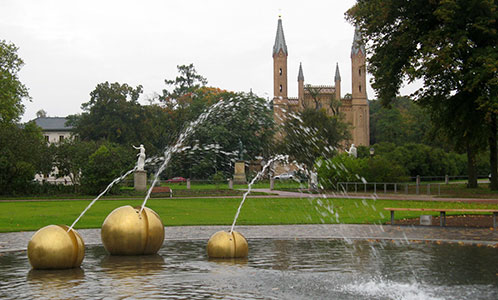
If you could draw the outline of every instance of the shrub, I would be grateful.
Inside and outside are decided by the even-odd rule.
[[[336,189],[337,182],[399,182],[407,180],[406,171],[404,168],[397,164],[390,162],[386,158],[379,156],[371,158],[355,158],[344,153],[327,160],[323,159],[318,160],[316,165],[320,186],[326,189]]]
[[[98,148],[89,158],[87,165],[84,166],[82,170],[82,191],[91,194],[96,194],[102,192],[113,180],[132,168],[134,164],[134,160],[133,153],[127,148],[115,144],[105,143]],[[116,193],[120,190],[116,184],[110,192],[111,193]]]

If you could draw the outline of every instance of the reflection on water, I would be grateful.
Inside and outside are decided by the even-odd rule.
[[[171,298],[176,299],[300,299],[306,298],[325,299],[498,299],[498,255],[496,248],[442,244],[402,244],[360,241],[350,243],[334,240],[250,240],[250,254],[248,259],[210,260],[205,253],[206,241],[167,241],[157,255],[143,256],[109,256],[101,246],[89,246],[86,250],[86,256],[81,268],[66,270],[31,270],[25,252],[0,253],[0,299],[7,299],[137,299]]]

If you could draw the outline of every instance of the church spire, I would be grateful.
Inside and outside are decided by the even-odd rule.
[[[302,65],[300,62],[298,76],[298,81],[304,81],[304,77],[303,72]]]
[[[335,81],[341,81],[341,77],[340,75],[338,63],[336,63],[335,77]]]
[[[352,56],[358,54],[360,50],[364,56],[366,54],[365,49],[365,45],[363,44],[361,32],[360,31],[359,26],[355,26],[355,29],[353,42],[352,46],[351,53]]]
[[[280,51],[281,49],[285,55],[288,55],[288,53],[284,35],[281,17],[279,15],[277,30],[274,47],[273,48],[273,56],[277,55]]]

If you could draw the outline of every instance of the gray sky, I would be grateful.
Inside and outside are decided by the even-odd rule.
[[[80,105],[89,100],[89,94],[97,84],[105,81],[125,83],[134,86],[142,84],[144,88],[143,103],[155,93],[160,93],[165,86],[164,79],[174,79],[177,74],[176,65],[194,63],[198,73],[208,78],[208,85],[234,91],[247,91],[251,89],[258,95],[271,98],[273,89],[272,74],[273,70],[272,51],[277,26],[278,14],[282,15],[285,36],[289,52],[288,65],[289,96],[297,96],[297,75],[300,61],[303,65],[305,83],[316,84],[333,84],[335,64],[339,63],[342,80],[342,95],[351,92],[351,74],[350,53],[354,29],[344,18],[344,12],[354,4],[353,0],[329,1],[324,0],[292,1],[215,1],[211,0],[161,1],[146,0],[142,1],[72,1],[54,0],[48,1],[0,0],[0,38],[14,43],[20,48],[18,53],[26,63],[20,74],[21,81],[29,88],[33,101],[25,103],[26,109],[22,121],[32,120],[38,110],[43,109],[51,116],[64,116],[81,112]],[[367,92],[369,98],[376,98],[369,85]]]

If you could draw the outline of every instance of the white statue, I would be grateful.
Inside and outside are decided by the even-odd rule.
[[[348,150],[345,151],[350,155],[348,156],[354,156],[352,157],[357,158],[357,149],[354,144],[352,144],[348,152]]]
[[[316,172],[310,171],[310,177],[311,185],[312,189],[317,189],[318,185],[318,181],[317,174]]]
[[[146,158],[145,151],[143,144],[139,144],[141,145],[138,147],[132,145],[133,148],[141,151],[137,154],[138,158],[137,163],[137,170],[140,171],[144,171],[145,159]]]

